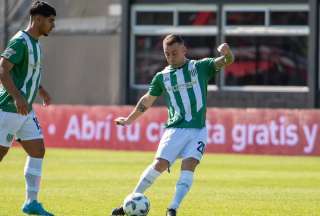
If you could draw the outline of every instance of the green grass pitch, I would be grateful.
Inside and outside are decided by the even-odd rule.
[[[193,186],[178,212],[180,216],[285,216],[313,216],[320,215],[320,158],[314,157],[247,156],[239,155],[207,154],[198,168]],[[108,216],[112,208],[118,206],[124,198],[134,187],[141,173],[153,158],[154,153],[104,151],[92,150],[81,150],[47,149],[45,162],[40,200],[44,205],[58,216]],[[0,166],[0,216],[21,216],[20,207],[24,200],[24,184],[23,171],[25,159],[25,154],[21,148],[12,148]],[[170,174],[164,173],[146,193],[151,202],[150,216],[164,216],[166,208],[171,200],[176,180],[179,175],[180,160],[176,162]]]

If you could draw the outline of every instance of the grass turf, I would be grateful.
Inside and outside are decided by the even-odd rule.
[[[178,212],[180,216],[272,216],[278,215],[303,216],[313,216],[320,215],[320,158],[312,157],[247,156],[239,155],[206,154],[196,173],[194,184]],[[134,187],[138,180],[141,173],[153,158],[153,153],[83,150],[47,149],[41,188],[40,200],[48,210],[54,212],[56,216],[108,216],[112,208],[118,206],[124,198]],[[12,148],[0,165],[0,216],[17,216],[22,215],[20,208],[24,200],[24,184],[23,171],[25,159],[25,154],[21,148]],[[171,174],[164,173],[146,193],[151,202],[150,216],[158,216],[165,215],[165,211],[172,197],[176,180],[179,175],[180,160],[173,166]]]

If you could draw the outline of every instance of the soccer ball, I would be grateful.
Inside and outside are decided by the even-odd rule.
[[[134,194],[129,194],[125,199],[123,204],[124,212],[125,212],[127,216],[146,216],[148,213],[150,209],[150,202],[146,196],[140,193],[132,193]]]

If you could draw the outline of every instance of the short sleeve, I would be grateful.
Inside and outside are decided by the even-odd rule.
[[[150,84],[149,89],[149,94],[153,96],[160,96],[162,94],[163,90],[161,85],[160,74],[161,73],[157,73],[153,78]]]
[[[215,66],[215,63],[214,58],[204,58],[200,60],[199,59],[198,63],[202,69],[203,68],[206,72],[207,76],[209,79],[215,76],[216,72],[218,72]]]
[[[25,46],[24,42],[21,40],[12,40],[14,41],[10,41],[7,47],[1,54],[1,56],[5,58],[11,62],[11,63],[15,64],[19,64],[23,59],[24,52]]]

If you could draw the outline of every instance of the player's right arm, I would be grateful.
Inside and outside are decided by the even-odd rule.
[[[10,75],[10,72],[14,66],[15,65],[5,58],[1,57],[0,60],[0,79],[1,83],[7,91],[13,98],[14,99],[17,110],[17,112],[23,115],[27,115],[28,113],[28,105],[25,99],[15,85]]]
[[[218,71],[222,68],[231,64],[234,62],[234,56],[232,52],[232,51],[227,43],[222,43],[217,49],[221,56],[215,59],[215,64],[216,68]]]
[[[129,117],[119,117],[116,119],[115,120],[116,124],[124,126],[124,125],[128,125],[130,124],[143,114],[149,107],[151,107],[158,97],[150,95],[149,92],[140,98],[135,108],[128,116]]]

